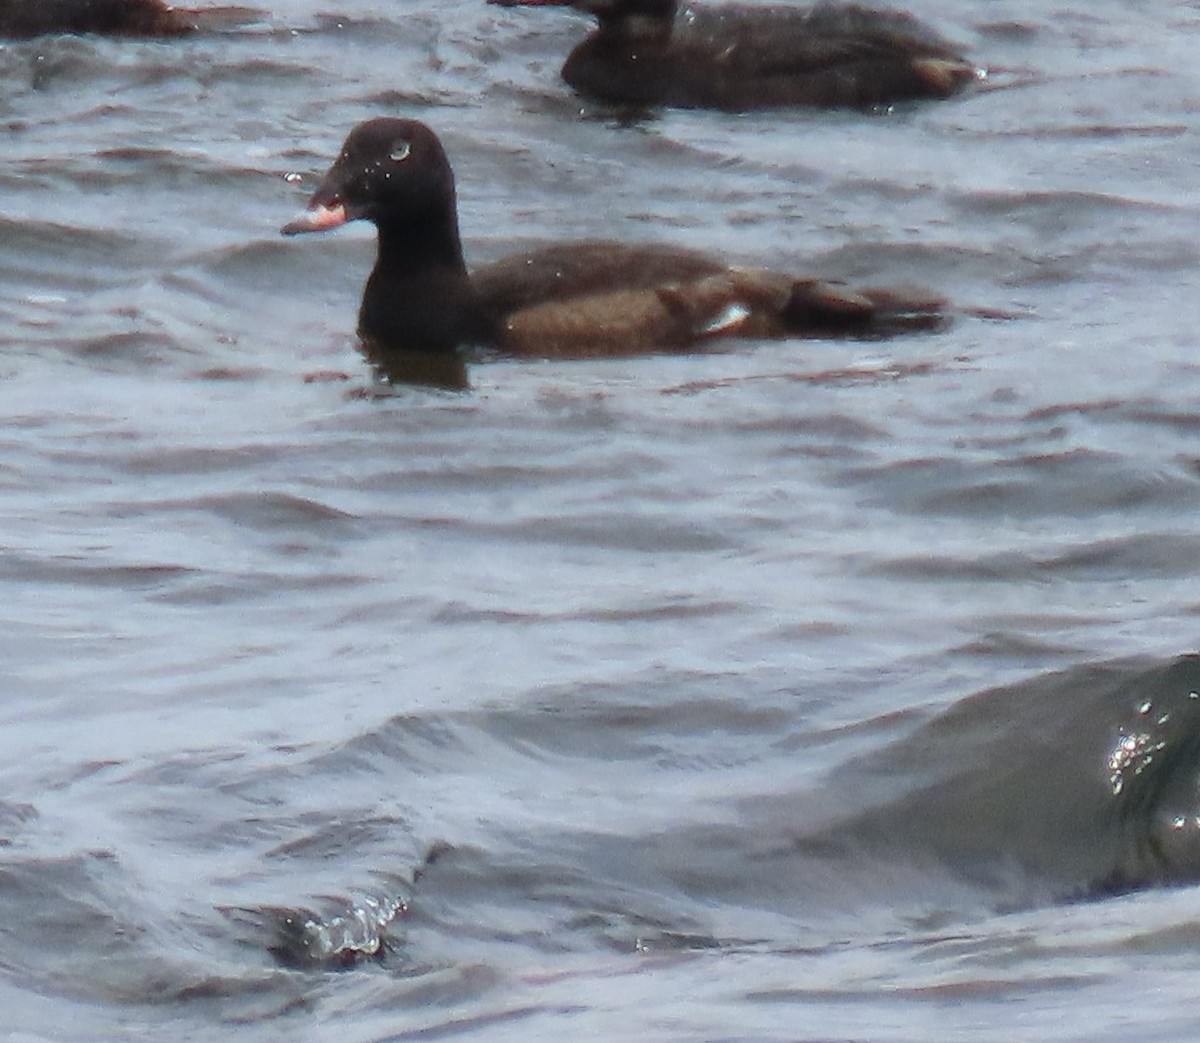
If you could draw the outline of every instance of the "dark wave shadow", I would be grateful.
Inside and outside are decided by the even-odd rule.
[[[979,886],[1002,905],[1077,898],[1160,885],[1200,881],[1200,655],[1185,655],[1164,665],[1125,661],[1080,667],[971,696],[882,754],[840,770],[830,787],[839,794],[873,795],[879,802],[797,843],[797,851],[825,847],[883,859],[935,860],[955,875]]]
[[[943,713],[878,751],[842,765],[812,790],[739,801],[734,819],[624,835],[590,829],[586,821],[568,835],[513,839],[509,852],[454,846],[436,861],[414,895],[409,915],[435,934],[496,941],[503,928],[542,949],[689,949],[783,943],[779,930],[821,938],[886,934],[901,925],[931,927],[1000,912],[1105,898],[1119,892],[1200,882],[1200,656],[1188,655],[1166,663],[1127,661],[1083,666],[970,696]]]

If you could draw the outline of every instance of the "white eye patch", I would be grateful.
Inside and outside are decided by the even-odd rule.
[[[389,158],[394,161],[399,162],[403,161],[409,157],[411,153],[411,143],[405,139],[400,139],[393,143],[389,154]]]

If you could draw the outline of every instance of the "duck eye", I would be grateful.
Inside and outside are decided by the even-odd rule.
[[[401,162],[408,158],[411,153],[411,143],[403,139],[399,139],[393,144],[388,157],[395,162]]]

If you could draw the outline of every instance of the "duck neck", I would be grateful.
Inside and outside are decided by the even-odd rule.
[[[372,341],[377,350],[432,351],[451,351],[464,344],[490,342],[492,332],[484,317],[465,264],[453,204],[442,213],[431,211],[378,222],[378,250],[375,265],[366,286],[359,317],[359,333]]]
[[[378,243],[375,269],[384,268],[398,277],[409,276],[433,268],[448,271],[460,271],[465,277],[466,269],[455,211],[452,203],[447,212],[440,213],[432,212],[406,214],[403,218],[382,220],[377,223]]]

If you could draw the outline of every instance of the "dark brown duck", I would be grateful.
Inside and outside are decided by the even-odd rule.
[[[880,336],[937,326],[942,321],[939,300],[887,290],[859,290],[759,269],[735,267],[701,253],[675,247],[597,242],[562,243],[518,254],[468,273],[459,236],[454,177],[439,139],[426,125],[414,120],[379,118],[360,124],[348,136],[340,154],[316,190],[305,213],[282,229],[285,235],[328,230],[354,220],[368,220],[378,228],[378,254],[360,305],[358,328],[371,357],[378,361],[390,352],[455,354],[458,347],[476,345],[518,356],[553,358],[609,356],[688,351],[720,337]]]
[[[194,30],[188,12],[169,7],[160,0],[4,0],[0,5],[0,35],[9,38],[28,38],[49,33],[89,33],[137,36],[179,36]]]
[[[230,6],[201,9],[176,8],[159,0],[0,0],[0,39],[28,39],[47,34],[91,34],[128,37],[165,38],[182,36],[198,31],[219,30],[246,23],[262,16],[257,9]]]
[[[909,100],[947,98],[980,79],[984,73],[941,37],[908,13],[830,2],[810,7],[729,5],[704,7],[664,0],[488,0],[502,6],[570,6],[598,18],[598,28],[572,51],[562,70],[563,79],[579,93],[608,103],[738,111],[787,106],[871,108]]]

